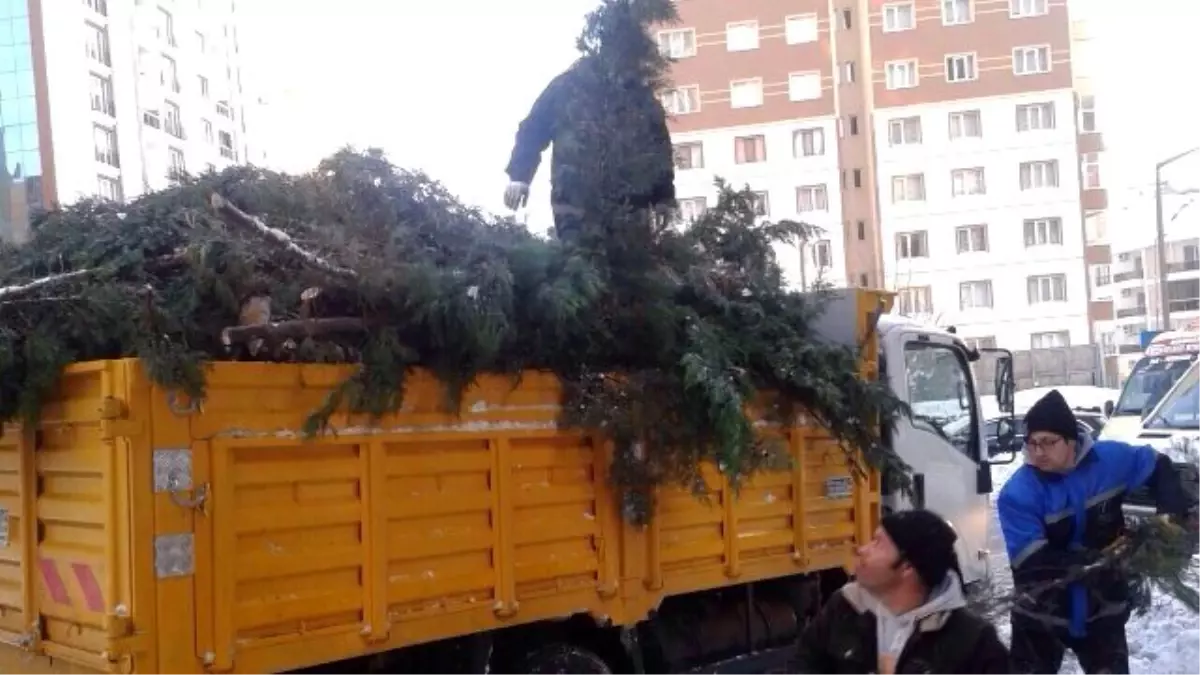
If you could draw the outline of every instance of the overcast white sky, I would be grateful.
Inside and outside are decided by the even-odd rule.
[[[595,0],[339,0],[335,3],[288,0],[239,0],[243,20],[242,39],[248,85],[254,83],[277,104],[266,133],[276,168],[302,171],[343,144],[381,146],[396,165],[424,168],[469,202],[498,210],[506,178],[503,173],[516,127],[544,84],[574,59],[574,40]],[[1088,15],[1098,42],[1084,66],[1096,74],[1102,127],[1110,150],[1105,166],[1114,226],[1122,214],[1152,217],[1152,202],[1136,196],[1151,187],[1154,160],[1200,144],[1193,65],[1200,62],[1200,3],[1195,0],[1145,0],[1135,5],[1121,0],[1071,0],[1073,16]],[[1200,152],[1195,159],[1174,165],[1169,180],[1200,187]],[[534,187],[535,215],[546,213],[548,171],[541,171]]]

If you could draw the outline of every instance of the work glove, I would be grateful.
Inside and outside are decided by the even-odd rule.
[[[504,203],[508,209],[515,211],[526,204],[529,192],[529,184],[517,181],[511,181],[507,187],[504,196]]]

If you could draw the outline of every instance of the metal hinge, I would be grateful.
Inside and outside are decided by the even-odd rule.
[[[194,574],[195,561],[194,546],[194,535],[190,533],[162,534],[155,537],[155,563],[156,575],[158,579],[186,576]]]
[[[186,448],[175,449],[155,449],[153,455],[154,491],[158,493],[167,493],[173,503],[183,508],[202,510],[208,495],[208,485],[204,484],[194,488],[191,450]],[[194,490],[194,496],[190,498],[181,497],[180,493]]]

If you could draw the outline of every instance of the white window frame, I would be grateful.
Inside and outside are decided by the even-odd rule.
[[[1016,105],[1016,130],[1020,133],[1055,130],[1057,125],[1057,111],[1054,101],[1046,101],[1034,103]]]
[[[926,198],[926,187],[924,173],[911,173],[909,174],[897,175],[892,177],[892,204],[915,202],[924,202]]]
[[[976,52],[946,54],[944,61],[945,78],[948,83],[957,83],[974,81],[978,79],[978,61]],[[958,77],[954,72],[961,63],[963,73],[962,77]]]
[[[770,216],[770,203],[768,191],[754,191],[752,201],[756,217],[766,218]]]
[[[89,94],[92,110],[111,117],[115,116],[115,103],[112,80],[111,76],[102,75],[91,71],[89,81]]]
[[[933,314],[932,286],[916,286],[914,287],[903,287],[897,289],[897,297],[895,306],[899,314],[906,315]]]
[[[814,242],[812,252],[813,264],[820,270],[825,270],[833,267],[832,246],[830,240],[824,239]]]
[[[788,78],[788,95],[790,101],[798,101],[819,100],[823,95],[822,79],[820,71],[800,71],[789,73]],[[815,95],[813,95],[812,83],[815,79],[816,86]],[[799,82],[806,82],[804,87],[797,84]]]
[[[118,202],[123,201],[123,192],[121,184],[121,178],[99,174],[97,176],[97,196],[103,199]]]
[[[1099,152],[1091,152],[1089,153],[1083,153],[1080,158],[1082,187],[1084,190],[1103,189],[1103,178],[1101,170],[1101,160]]]
[[[796,193],[797,212],[802,213],[825,212],[829,211],[828,198],[828,190],[826,185],[821,184],[797,186]]]
[[[848,84],[856,82],[856,76],[855,61],[844,61],[839,64],[838,75],[840,85],[841,84]]]
[[[697,54],[696,33],[695,28],[678,28],[680,29],[659,30],[656,37],[660,51],[664,55],[672,59],[680,59],[693,57]]]
[[[916,10],[914,2],[894,2],[883,5],[881,12],[881,22],[882,32],[886,33],[901,32],[915,29],[916,19]],[[906,10],[907,22],[900,21],[905,15],[900,10]]]
[[[1062,219],[1057,217],[1045,217],[1041,218],[1026,219],[1023,222],[1023,240],[1026,248],[1046,246],[1060,246],[1064,244]]]
[[[704,160],[703,143],[700,141],[683,141],[673,145],[672,151],[674,167],[676,171],[688,171],[704,168]],[[688,166],[682,166],[678,159],[685,154],[688,158]]]
[[[761,107],[764,103],[763,78],[751,78],[729,81],[729,97],[730,107],[736,109],[754,108]],[[734,91],[751,92],[743,95],[747,97],[740,101]],[[757,94],[753,95],[756,90]]]
[[[815,13],[792,15],[785,17],[785,40],[788,45],[813,43],[819,39],[819,16]]]
[[[88,32],[85,38],[85,53],[92,61],[103,66],[112,68],[112,55],[111,40],[106,27],[97,25],[90,22],[84,22]]]
[[[994,291],[992,280],[970,280],[959,283],[959,311],[966,311],[980,309],[990,309],[994,307]]]
[[[1067,275],[1062,273],[1052,273],[1054,274],[1032,275],[1027,278],[1027,299],[1030,305],[1053,303],[1068,301],[1067,284]]]
[[[990,246],[988,228],[986,224],[970,224],[956,227],[955,234],[956,254],[985,253],[990,250]],[[981,242],[976,242],[974,233],[981,233]]]
[[[986,195],[986,175],[983,167],[965,167],[951,170],[951,177],[952,197],[961,197]]]
[[[168,166],[169,176],[176,179],[180,178],[187,173],[186,164],[186,156],[183,150],[175,147],[168,147]]]
[[[884,65],[885,79],[885,85],[888,90],[899,90],[915,88],[919,85],[919,60],[914,58],[887,61]],[[892,73],[909,73],[911,77],[906,77],[903,83],[898,84]]]
[[[1040,45],[1029,45],[1012,48],[1012,74],[1019,77],[1050,73],[1052,69],[1052,62],[1053,54],[1051,45],[1047,44]],[[1026,68],[1032,54],[1033,60],[1041,60],[1036,57],[1044,52],[1044,64],[1039,64],[1045,68],[1031,70]]]
[[[953,111],[948,114],[948,135],[951,141],[957,141],[967,139],[979,139],[983,137],[982,128],[982,116],[981,111],[977,109],[969,110]],[[962,133],[969,127],[965,122],[969,119],[973,119],[978,134],[971,135]],[[957,134],[955,133],[956,125],[958,130]]]
[[[1026,18],[1047,15],[1049,12],[1049,0],[1009,0],[1009,14],[1010,18]]]
[[[1082,94],[1079,99],[1078,113],[1079,115],[1078,122],[1079,130],[1084,133],[1094,133],[1098,131],[1095,103],[1095,96],[1090,94]]]
[[[1019,186],[1022,191],[1045,189],[1058,189],[1061,185],[1061,174],[1057,160],[1036,160],[1019,163]]]
[[[726,43],[727,51],[731,52],[752,51],[758,49],[761,42],[759,21],[755,20],[742,20],[744,21],[728,22],[726,26]],[[735,44],[736,40],[734,39],[739,29],[746,31],[744,44]],[[751,30],[753,37],[751,41]]]
[[[889,145],[893,147],[902,146],[919,145],[923,144],[923,126],[921,117],[917,115],[893,118],[888,121],[888,137]],[[915,133],[910,134],[914,127],[915,122]]]
[[[974,0],[941,0],[941,14],[943,26],[967,25],[974,22],[975,15]],[[952,9],[960,2],[966,5],[966,16],[951,16],[951,12],[957,13]]]
[[[765,163],[767,160],[767,147],[765,134],[752,134],[743,136],[736,136],[734,139],[734,154],[735,164],[740,165]],[[738,161],[737,156],[739,147],[744,147],[744,141],[750,143],[750,147],[755,148],[755,159],[751,160]],[[748,157],[747,152],[743,154]],[[761,156],[758,155],[761,149]]]
[[[811,127],[793,131],[793,157],[798,158],[823,156],[826,150],[825,137],[825,129],[821,127]]]
[[[1066,330],[1058,331],[1046,331],[1030,333],[1030,349],[1044,349],[1063,348],[1070,347],[1070,332]],[[1054,344],[1046,344],[1048,342]]]
[[[93,124],[94,160],[102,164],[114,168],[120,168],[119,148],[116,128],[111,126]]]
[[[927,230],[912,230],[914,231],[898,232],[895,236],[895,256],[897,260],[929,259],[930,255],[929,244],[929,234]]]
[[[668,89],[662,93],[660,100],[664,108],[669,114],[677,116],[698,113],[701,109],[700,89],[698,85],[687,85]],[[687,101],[687,106],[681,107],[677,105],[681,101]]]
[[[678,200],[677,222],[689,224],[694,222],[704,215],[707,208],[707,198],[703,197],[691,197]]]

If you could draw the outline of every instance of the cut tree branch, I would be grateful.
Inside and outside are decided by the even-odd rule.
[[[334,334],[361,333],[368,329],[368,323],[362,319],[345,317],[332,318],[304,319],[273,323],[228,327],[222,332],[222,342],[227,346],[234,344],[243,344],[258,339],[273,343],[279,343],[287,339],[298,340],[308,337],[326,336]]]
[[[26,295],[37,291],[42,288],[81,279],[101,272],[102,268],[91,268],[55,274],[33,280],[26,283],[0,287],[0,300],[5,300]]]
[[[226,221],[244,228],[252,230],[261,236],[281,246],[291,253],[299,257],[312,266],[330,274],[347,279],[357,279],[359,275],[355,271],[335,265],[298,245],[290,235],[282,230],[267,225],[259,218],[246,213],[218,193],[213,193],[211,197],[212,208]]]

